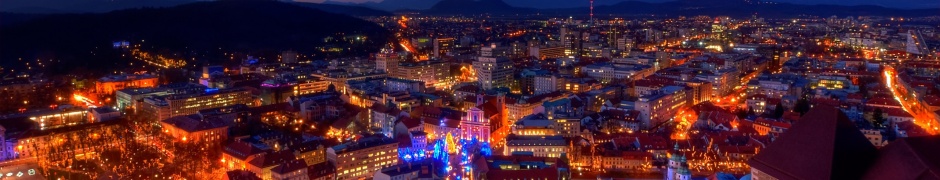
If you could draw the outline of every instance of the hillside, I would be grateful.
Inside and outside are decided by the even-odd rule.
[[[120,40],[145,43],[151,51],[177,55],[187,59],[196,58],[210,63],[220,61],[222,54],[219,49],[229,52],[237,52],[294,50],[304,54],[327,55],[319,49],[325,46],[353,50],[340,53],[347,55],[359,55],[376,51],[388,40],[388,31],[376,24],[352,17],[273,1],[216,1],[212,2],[200,2],[165,8],[153,8],[122,10],[99,14],[68,14],[52,15],[0,28],[0,34],[4,35],[4,43],[0,43],[0,66],[15,68],[22,65],[16,62],[17,58],[29,59],[42,58],[63,61],[54,68],[93,67],[107,70],[107,65],[115,65],[116,58],[102,54],[117,54],[109,50],[113,41]],[[340,39],[353,36],[368,37],[356,42],[338,41],[326,42],[325,38]]]
[[[429,9],[423,11],[423,13],[430,14],[460,14],[464,15],[479,14],[497,14],[501,15],[518,14],[530,14],[538,11],[535,9],[514,7],[509,5],[501,0],[442,0]]]

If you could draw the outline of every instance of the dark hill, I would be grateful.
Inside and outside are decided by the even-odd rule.
[[[342,53],[360,55],[378,50],[388,39],[388,31],[376,24],[348,16],[330,13],[274,1],[216,1],[212,2],[200,2],[165,8],[153,8],[122,10],[101,14],[68,14],[52,15],[0,28],[4,40],[0,45],[0,66],[17,68],[20,63],[14,62],[19,58],[27,59],[44,58],[55,59],[61,61],[57,66],[63,70],[74,67],[90,67],[101,68],[119,60],[104,55],[111,47],[111,42],[118,40],[126,40],[134,42],[143,42],[155,52],[180,55],[187,59],[195,58],[204,59],[210,62],[219,61],[221,54],[217,49],[222,48],[229,52],[248,52],[262,50],[280,51],[290,49],[300,53],[313,55],[322,54],[318,48],[326,46],[353,49]],[[367,40],[355,43],[343,42],[324,42],[326,37],[342,38],[347,36],[367,36]]]
[[[353,16],[394,16],[394,14],[386,11],[378,10],[367,7],[346,5],[333,4],[323,3],[311,3],[299,2],[295,2],[291,4],[316,9],[332,13],[348,15]]]
[[[442,0],[430,8],[424,11],[424,13],[431,14],[460,14],[464,15],[483,14],[498,14],[502,15],[515,14],[530,14],[538,11],[535,9],[514,7],[509,5],[501,0]]]

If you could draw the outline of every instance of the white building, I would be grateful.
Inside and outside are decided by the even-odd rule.
[[[478,81],[481,88],[486,89],[501,87],[508,87],[512,81],[512,74],[513,70],[512,63],[508,58],[484,57],[478,57],[478,60],[473,62],[473,67],[477,74]]]

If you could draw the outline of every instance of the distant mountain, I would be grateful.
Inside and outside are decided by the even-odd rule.
[[[324,55],[320,48],[331,47],[350,50],[344,55],[362,55],[377,51],[390,37],[388,31],[374,23],[351,17],[274,1],[215,1],[193,3],[173,7],[121,10],[100,14],[56,14],[0,28],[3,38],[0,44],[0,66],[7,68],[21,66],[16,59],[56,59],[63,62],[57,65],[63,72],[74,67],[86,67],[106,70],[122,60],[101,54],[112,53],[111,41],[128,40],[137,43],[144,41],[146,46],[155,52],[170,54],[179,54],[185,58],[196,58],[216,62],[224,60],[219,50],[242,52],[293,50],[303,54]],[[336,42],[324,42],[327,37],[338,39],[352,36],[365,36],[366,40],[352,44],[344,41]]]
[[[680,0],[671,2],[657,3],[652,3],[636,1],[627,1],[612,5],[595,7],[595,14],[601,15],[606,14],[645,14],[694,16],[695,15],[723,15],[735,17],[744,17],[756,14],[762,17],[793,17],[801,15],[813,15],[826,17],[834,15],[841,16],[858,16],[862,15],[885,16],[907,16],[911,17],[939,15],[940,9],[936,8],[932,9],[896,9],[870,5],[860,6],[816,5],[808,5],[784,3],[763,2],[754,0],[749,1],[741,0]],[[560,10],[555,12],[577,11],[577,9]]]
[[[510,14],[529,14],[538,12],[538,10],[530,8],[520,8],[511,6],[501,0],[442,0],[429,9],[423,11],[423,13],[430,14],[465,14],[463,15],[472,14],[499,14],[503,15]]]
[[[311,8],[332,13],[348,15],[353,16],[390,16],[395,15],[387,11],[377,10],[372,8],[360,6],[338,4],[318,3],[294,2],[290,4]]]
[[[368,2],[359,4],[355,3],[343,3],[332,1],[326,1],[326,3],[346,5],[361,6],[387,11],[412,10],[423,10],[431,8],[433,5],[437,4],[439,0],[384,0],[380,2]]]

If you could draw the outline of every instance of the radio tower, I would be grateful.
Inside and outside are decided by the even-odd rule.
[[[590,0],[590,15],[589,13],[590,19],[590,24],[593,28],[594,24],[594,14],[593,12],[594,8],[593,3],[594,5],[594,0]]]

